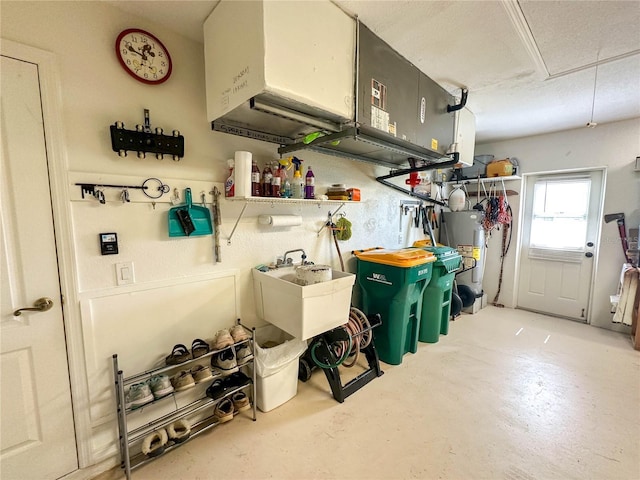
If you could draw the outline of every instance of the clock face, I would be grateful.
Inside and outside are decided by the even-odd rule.
[[[165,82],[172,73],[172,63],[168,50],[156,37],[149,33],[139,29],[128,29],[121,32],[115,41],[115,48],[120,63],[127,72],[139,81],[149,84],[159,84]]]

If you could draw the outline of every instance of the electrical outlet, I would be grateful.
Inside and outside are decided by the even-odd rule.
[[[132,284],[135,282],[134,275],[134,269],[133,262],[124,262],[115,264],[116,276],[117,286],[124,285]]]

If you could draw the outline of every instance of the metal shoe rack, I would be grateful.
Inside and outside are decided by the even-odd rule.
[[[185,392],[175,392],[134,409],[126,409],[125,396],[125,389],[132,385],[149,379],[155,375],[164,374],[171,375],[181,370],[185,370],[198,363],[211,357],[223,350],[212,350],[206,354],[176,365],[164,366],[139,373],[129,377],[124,377],[123,371],[119,368],[117,353],[112,356],[114,373],[121,467],[125,472],[127,480],[131,480],[131,471],[157,458],[145,456],[138,448],[145,437],[154,431],[166,427],[177,420],[196,415],[202,415],[204,411],[208,410],[208,414],[192,425],[190,436],[184,441],[177,443],[169,441],[160,457],[173,449],[182,445],[193,438],[219,425],[213,415],[215,406],[224,399],[229,397],[235,393],[250,387],[253,416],[253,421],[256,421],[256,369],[252,367],[252,378],[249,384],[230,389],[219,399],[211,399],[205,395],[179,408],[175,397]],[[145,424],[132,430],[128,429],[127,421],[129,416],[139,414],[147,407],[158,403],[171,401],[175,404],[173,412],[160,416]],[[251,338],[234,344],[233,348],[248,342],[251,347],[251,351],[255,356],[255,329],[244,328],[251,331]],[[204,383],[208,385],[223,374],[212,367],[213,378]],[[252,365],[254,361],[253,357],[237,367]]]

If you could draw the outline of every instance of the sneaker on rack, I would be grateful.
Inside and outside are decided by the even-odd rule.
[[[147,382],[140,383],[131,385],[128,395],[128,399],[133,410],[153,401],[154,400],[154,396]]]
[[[231,398],[233,403],[234,410],[237,412],[241,412],[247,410],[252,406],[247,395],[244,392],[240,391],[233,394]]]
[[[185,370],[178,373],[171,378],[171,382],[176,392],[182,391],[191,388],[195,386],[195,381],[189,370]]]
[[[191,369],[191,373],[196,384],[206,381],[213,378],[211,367],[204,365],[197,365]]]
[[[174,392],[174,387],[173,387],[169,378],[167,375],[162,374],[153,376],[149,381],[149,385],[155,399],[161,398]]]
[[[239,324],[236,325],[230,329],[230,333],[235,343],[247,340],[251,337],[250,336],[249,334],[243,326]]]
[[[236,346],[236,357],[238,365],[244,364],[253,358],[253,356],[250,345],[246,343]]]
[[[217,332],[215,338],[213,342],[213,348],[216,350],[220,350],[225,348],[234,344],[233,338],[227,329],[224,329]]]
[[[225,376],[235,372],[238,372],[238,368],[235,354],[235,350],[232,346],[223,350],[212,355],[211,359],[211,363],[212,367],[219,369]]]
[[[234,416],[234,407],[232,402],[229,398],[225,398],[217,404],[214,410],[214,417],[218,422],[223,423],[233,420]]]

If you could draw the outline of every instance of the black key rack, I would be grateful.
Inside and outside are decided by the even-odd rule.
[[[110,126],[112,149],[122,157],[127,157],[127,151],[136,151],[138,158],[145,158],[146,153],[155,153],[157,159],[163,159],[164,155],[170,155],[174,161],[179,161],[184,155],[184,138],[178,130],[173,130],[172,135],[164,135],[163,129],[156,127],[153,133],[151,129],[149,114],[149,109],[144,109],[144,125],[136,125],[136,130],[126,130],[122,121],[116,121],[114,125]]]

